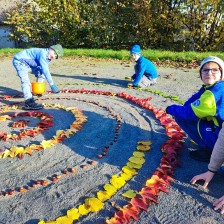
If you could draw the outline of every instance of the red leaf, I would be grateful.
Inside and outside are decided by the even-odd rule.
[[[157,195],[151,194],[146,192],[142,192],[140,193],[144,200],[150,199],[149,200],[154,202],[157,203],[158,203],[158,199]]]
[[[148,208],[146,204],[143,200],[144,199],[138,198],[134,197],[136,198],[132,198],[130,202],[134,207],[138,207],[146,211],[148,210]]]
[[[18,156],[19,159],[22,159],[23,158],[23,154],[21,153],[19,153]]]
[[[115,212],[115,213],[114,217],[115,219],[116,217],[117,223],[121,224],[119,223],[124,224],[128,223],[129,220],[127,220],[123,212],[123,211],[120,210],[120,211]]]
[[[155,188],[145,187],[141,189],[140,194],[145,193],[156,195],[158,195],[159,191],[159,190]]]
[[[129,204],[125,206],[124,207],[122,210],[127,220],[130,220],[132,218],[135,220],[139,220],[139,214],[140,210],[138,208],[134,207],[130,204]]]

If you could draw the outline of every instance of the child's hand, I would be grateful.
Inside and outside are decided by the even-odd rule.
[[[58,92],[59,94],[59,90],[58,87],[54,84],[50,86],[53,93],[57,94]]]
[[[224,196],[222,196],[222,197],[216,200],[213,204],[213,206],[215,206],[214,210],[222,209],[221,210],[221,214],[224,214],[224,206],[223,208],[224,204]]]
[[[206,188],[213,177],[215,173],[213,173],[209,171],[206,172],[201,174],[193,177],[191,181],[192,184],[194,184],[199,180],[204,180],[204,184],[203,187]]]

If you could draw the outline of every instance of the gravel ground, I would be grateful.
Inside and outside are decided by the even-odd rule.
[[[103,189],[103,185],[109,183],[112,175],[120,173],[135,149],[138,141],[152,141],[152,150],[145,153],[146,162],[134,177],[109,200],[105,202],[102,210],[80,217],[78,223],[105,223],[105,220],[111,218],[117,210],[113,205],[123,206],[130,201],[120,195],[129,189],[139,192],[158,166],[162,157],[161,146],[168,138],[163,127],[151,112],[140,107],[120,97],[91,94],[69,93],[50,94],[46,91],[37,101],[41,103],[61,105],[67,108],[76,107],[86,115],[87,121],[79,131],[62,142],[42,151],[34,151],[32,156],[26,155],[21,159],[17,158],[9,158],[1,159],[0,168],[0,188],[2,195],[0,199],[0,223],[9,224],[33,224],[42,219],[46,221],[53,220],[66,214],[66,211],[83,203],[86,198],[95,197],[97,192]],[[132,223],[169,224],[209,224],[224,223],[224,218],[220,213],[213,210],[212,202],[217,198],[223,195],[223,175],[220,171],[214,178],[206,190],[202,188],[201,184],[191,185],[190,181],[193,176],[207,170],[207,163],[197,162],[191,159],[188,154],[191,149],[197,148],[185,137],[185,143],[180,153],[179,158],[181,165],[174,170],[175,176],[167,193],[160,192],[157,204],[153,203],[148,210],[141,213],[139,221],[132,221]],[[155,93],[126,88],[127,82],[125,78],[133,74],[133,63],[124,61],[98,60],[83,58],[65,58],[51,62],[50,69],[54,80],[60,89],[75,90],[79,89],[106,91],[129,94],[138,98],[153,97],[149,103],[157,108],[165,109],[169,104],[178,103]],[[201,87],[201,83],[197,69],[158,67],[159,76],[157,84],[149,90],[162,92],[185,100]],[[8,149],[13,146],[24,147],[31,144],[37,144],[44,140],[51,139],[55,134],[57,130],[65,130],[75,119],[71,112],[55,107],[45,107],[42,111],[53,116],[54,126],[32,138],[28,137],[18,141],[0,141],[0,147],[1,151]],[[21,94],[20,82],[11,63],[12,58],[1,58],[0,63],[1,70],[0,95]],[[44,187],[39,185],[22,193],[18,192],[19,187],[26,186],[36,181],[44,179],[48,180],[48,185]],[[22,129],[10,127],[11,121],[0,122],[1,130],[8,133],[17,133]],[[16,97],[11,99],[5,99],[0,102],[1,109],[6,108],[8,104],[23,103],[23,98]],[[24,117],[30,120],[27,129],[35,127],[39,121],[36,117]],[[116,142],[114,140],[117,124],[116,115],[121,118],[121,125]],[[61,174],[62,170],[75,167],[77,173]],[[109,150],[102,159],[96,158],[107,145]],[[55,174],[59,174],[63,177],[54,183],[50,178]],[[17,189],[13,196],[2,196],[11,189]],[[18,109],[7,113],[23,112]],[[92,166],[89,161],[95,161]],[[31,74],[31,80],[35,80]]]

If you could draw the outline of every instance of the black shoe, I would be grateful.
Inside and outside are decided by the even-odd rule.
[[[23,107],[27,110],[38,110],[43,108],[43,105],[41,104],[35,103],[34,99],[32,98],[25,101],[25,107]]]
[[[200,149],[202,150],[190,151],[190,153],[189,154],[191,158],[198,161],[205,162],[209,163],[210,162],[210,158],[212,153],[212,151],[204,150]]]

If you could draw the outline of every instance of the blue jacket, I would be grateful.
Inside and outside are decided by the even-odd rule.
[[[153,79],[158,77],[157,71],[155,65],[149,60],[142,56],[140,56],[140,57],[136,62],[135,67],[134,65],[135,73],[132,77],[133,81],[134,79],[133,85],[136,86],[137,86],[143,76],[144,75],[148,77]]]
[[[179,105],[172,105],[167,107],[167,113],[168,113],[176,118],[186,122],[191,121],[198,121],[198,130],[200,130],[200,120],[206,121],[212,125],[215,128],[219,130],[221,129],[224,118],[224,81],[219,81],[214,84],[209,86],[203,85],[199,91],[193,95],[185,102],[183,106]]]
[[[18,60],[22,63],[24,63],[31,68],[40,67],[40,71],[46,78],[49,84],[52,84],[53,82],[51,75],[49,71],[49,64],[51,61],[48,57],[49,48],[32,48],[21,51],[14,56],[15,61],[16,60]]]

